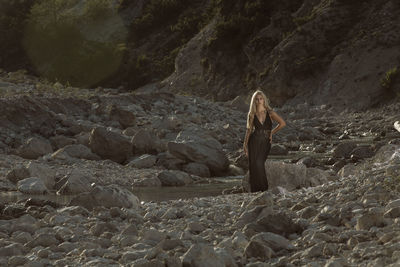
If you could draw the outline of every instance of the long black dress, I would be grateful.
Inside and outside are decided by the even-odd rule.
[[[268,181],[266,176],[264,164],[269,154],[271,146],[269,135],[272,128],[272,122],[268,113],[266,110],[266,118],[263,124],[261,123],[256,115],[254,117],[253,124],[255,129],[250,135],[248,143],[249,167],[249,178],[250,188],[251,192],[264,191],[268,189]]]

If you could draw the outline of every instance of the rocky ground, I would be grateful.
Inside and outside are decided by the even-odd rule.
[[[209,102],[198,97],[184,96],[159,91],[131,93],[102,88],[91,90],[65,87],[59,84],[47,84],[25,74],[1,72],[0,125],[0,188],[2,196],[0,207],[0,265],[55,266],[101,265],[168,266],[386,266],[399,264],[399,215],[400,135],[393,126],[398,117],[400,107],[397,103],[356,113],[345,110],[338,112],[329,105],[316,106],[300,105],[274,109],[287,121],[287,127],[275,136],[270,159],[266,164],[272,191],[257,194],[245,193],[238,185],[220,196],[160,201],[141,201],[131,192],[141,187],[185,186],[217,183],[216,177],[243,177],[247,170],[246,161],[241,149],[245,130],[246,106],[240,98],[230,102]],[[69,203],[54,202],[42,196],[68,196]],[[13,202],[3,201],[8,194],[24,196]]]

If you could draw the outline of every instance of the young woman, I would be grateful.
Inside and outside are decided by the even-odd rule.
[[[272,136],[286,125],[285,121],[270,107],[268,98],[266,96],[261,90],[257,90],[252,96],[247,119],[247,129],[243,147],[244,152],[249,160],[249,180],[251,192],[264,191],[268,189],[268,183],[264,165],[270,151],[272,139]],[[272,121],[276,121],[278,124],[273,130],[272,128]]]

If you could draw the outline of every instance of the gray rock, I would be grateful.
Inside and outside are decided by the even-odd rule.
[[[145,129],[141,129],[132,137],[131,141],[133,145],[133,150],[135,154],[154,154],[163,150],[162,147],[161,142],[158,137],[152,131]]]
[[[50,137],[49,140],[54,150],[57,150],[64,147],[68,145],[71,145],[77,143],[77,140],[73,138],[68,137],[61,135],[55,135],[57,136]]]
[[[87,159],[90,160],[100,160],[101,158],[97,155],[92,152],[88,147],[81,144],[71,144],[73,145],[68,145],[58,150],[52,154],[52,157],[57,157],[57,154],[65,153],[69,156],[73,158]]]
[[[374,154],[374,153],[373,149],[369,146],[359,146],[352,150],[350,154],[351,159],[358,160],[359,160],[372,157]]]
[[[154,166],[156,162],[157,158],[156,156],[147,154],[146,154],[139,156],[140,157],[134,159],[127,164],[127,166],[137,168],[150,168]]]
[[[202,163],[208,166],[212,175],[222,174],[228,169],[229,163],[228,159],[226,155],[222,149],[222,145],[215,139],[206,133],[201,131],[185,130],[179,133],[175,141],[168,143],[168,149],[170,153],[178,158],[188,161]]]
[[[210,177],[210,171],[207,165],[201,163],[191,162],[189,163],[183,167],[183,171],[187,173],[202,177]]]
[[[111,121],[118,121],[120,125],[124,128],[130,127],[135,125],[136,119],[135,115],[131,112],[115,105],[110,105],[107,109],[108,119]]]
[[[66,195],[71,195],[78,194],[86,192],[90,192],[92,189],[89,177],[88,177],[82,172],[78,170],[74,170],[69,174],[65,176],[64,175],[65,184],[58,190],[57,194]]]
[[[183,186],[192,183],[192,180],[188,174],[184,172],[172,170],[170,171],[163,171],[159,173],[157,177],[161,182],[162,186]]]
[[[341,143],[333,149],[333,157],[340,158],[350,158],[351,154],[351,153],[357,146],[358,145],[354,142],[347,142],[345,143]]]
[[[90,193],[82,193],[75,197],[70,201],[69,205],[74,206],[82,206],[88,209],[91,209],[96,206],[113,207],[121,207],[136,209],[139,207],[139,199],[132,193],[126,189],[120,187],[116,185],[112,185],[108,186],[95,186]]]
[[[270,155],[286,155],[288,154],[288,150],[284,145],[276,144],[272,144],[270,151]]]
[[[35,177],[40,178],[49,190],[53,189],[53,188],[55,184],[55,171],[47,166],[45,165],[34,162],[29,162],[26,166],[14,168],[9,172],[7,174],[7,179],[14,183],[16,183],[21,180],[26,179],[24,178]]]
[[[208,267],[220,267],[226,265],[224,264],[224,260],[219,257],[212,247],[209,246],[205,244],[193,244],[189,249],[182,257],[182,262],[183,266],[187,266]]]
[[[33,137],[29,139],[28,139],[25,144],[22,145],[18,150],[18,154],[22,157],[28,159],[36,159],[42,156],[53,152],[53,150],[49,141],[48,140],[34,137]]]
[[[254,258],[259,259],[263,261],[265,261],[271,258],[273,254],[273,252],[271,248],[270,248],[265,244],[264,243],[257,240],[251,240],[248,244],[245,249],[244,254],[247,258]]]
[[[90,136],[90,141],[89,145],[92,151],[104,159],[109,159],[114,161],[118,163],[124,163],[131,154],[132,152],[132,145],[130,141],[125,137],[117,133],[109,131],[106,128],[98,127],[93,129]]]
[[[24,247],[20,244],[17,244],[13,243],[15,244],[10,244],[0,248],[0,257],[5,257],[18,256],[22,255],[26,252]]]
[[[47,193],[47,189],[42,179],[35,177],[29,177],[31,178],[26,178],[22,180],[18,181],[18,182],[17,186],[19,191],[26,194],[34,194],[32,195],[39,194],[43,194]]]
[[[368,230],[372,227],[374,226],[381,227],[385,224],[384,223],[383,213],[377,212],[370,212],[363,215],[357,219],[356,230]]]
[[[282,236],[269,232],[265,232],[254,235],[251,239],[259,241],[263,243],[274,251],[277,252],[283,249],[288,250],[294,250],[295,248],[289,241],[289,240]]]

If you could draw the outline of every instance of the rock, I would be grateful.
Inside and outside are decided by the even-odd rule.
[[[305,250],[302,254],[303,257],[308,258],[314,258],[319,257],[323,255],[324,243],[321,242],[321,243],[316,244],[313,246]]]
[[[107,186],[95,186],[90,193],[82,193],[72,199],[69,204],[71,206],[82,206],[88,209],[92,209],[97,206],[112,207],[122,207],[136,209],[139,207],[139,200],[136,196],[126,189],[120,187],[116,185],[111,185]]]
[[[288,150],[287,149],[284,145],[276,144],[272,144],[270,151],[270,155],[286,155],[288,154]]]
[[[26,194],[34,194],[32,195],[39,194],[43,194],[47,193],[47,189],[42,179],[35,177],[29,177],[31,178],[26,178],[22,180],[18,181],[18,182],[17,186],[19,191]]]
[[[193,182],[189,175],[187,173],[179,171],[173,170],[169,170],[171,171],[163,171],[159,173],[157,177],[161,182],[162,186],[183,186],[189,184]]]
[[[0,248],[0,257],[7,257],[23,255],[25,251],[24,247],[20,244],[17,244],[13,243],[15,244],[10,244]]]
[[[397,200],[393,200],[388,203],[385,208],[388,209],[399,207],[400,207],[400,199],[395,199]]]
[[[220,175],[224,173],[227,169],[229,165],[229,162],[227,157],[222,149],[222,145],[215,139],[206,133],[201,131],[187,130],[182,130],[178,135],[175,141],[168,143],[168,149],[170,153],[178,158],[188,161],[196,162],[205,164],[209,168],[212,175]]]
[[[156,156],[147,154],[146,154],[139,156],[140,157],[134,159],[127,164],[126,166],[130,167],[139,168],[150,168],[154,166],[156,162],[157,158]]]
[[[358,160],[359,160],[372,157],[374,154],[374,152],[371,147],[367,146],[359,146],[352,150],[350,154],[351,159]]]
[[[311,157],[304,157],[302,158],[298,161],[295,163],[300,164],[304,164],[307,168],[314,167],[318,164],[317,163],[315,159]]]
[[[106,108],[106,110],[108,115],[108,119],[111,121],[117,121],[123,127],[121,128],[125,128],[136,125],[135,124],[136,118],[134,114],[133,113],[129,111],[119,107],[116,105],[111,105]]]
[[[350,158],[351,154],[351,153],[357,146],[358,145],[354,142],[348,142],[344,143],[341,143],[334,148],[333,151],[333,157],[338,158]]]
[[[273,201],[273,197],[271,193],[267,191],[266,191],[259,194],[252,199],[251,200],[247,206],[246,209],[248,209],[252,208],[256,206],[262,206],[273,207],[274,202]]]
[[[25,144],[22,145],[18,150],[18,154],[22,157],[28,159],[36,159],[42,156],[53,152],[53,150],[49,141],[44,139],[33,137],[29,139],[28,139]]]
[[[400,132],[400,122],[398,121],[397,120],[394,124],[394,128],[399,132]]]
[[[203,225],[197,222],[192,222],[188,224],[188,230],[193,233],[196,234],[198,234],[202,232],[206,229]]]
[[[302,231],[302,227],[293,221],[286,213],[282,212],[273,212],[272,214],[266,215],[259,218],[256,222],[256,224],[262,228],[259,229],[263,229],[263,232],[271,232],[280,235],[288,236],[291,234],[295,233],[299,233]]]
[[[53,189],[53,188],[55,184],[55,171],[47,166],[43,164],[41,164],[34,162],[29,162],[26,166],[14,168],[9,172],[7,174],[7,179],[14,183],[18,183],[17,182],[26,178],[32,177],[36,177],[42,180],[43,182],[49,190]]]
[[[379,212],[370,212],[363,215],[357,219],[357,223],[355,227],[357,231],[358,230],[368,230],[372,227],[374,226],[381,227],[384,225],[384,221],[383,214]]]
[[[244,254],[247,258],[256,258],[265,261],[271,258],[273,254],[273,250],[263,243],[257,240],[251,240],[248,244],[245,249]]]
[[[125,137],[121,135],[114,132],[109,131],[101,127],[97,127],[92,130],[90,137],[90,141],[89,145],[92,151],[104,159],[109,159],[114,161],[118,163],[124,163],[131,154],[132,152],[132,146],[129,140]]]
[[[52,234],[42,233],[37,236],[31,241],[26,244],[27,247],[29,247],[33,248],[39,246],[45,247],[56,246],[60,243],[59,242]]]
[[[400,217],[400,207],[390,208],[386,213],[385,211],[384,217],[395,218],[396,218]]]
[[[150,240],[154,241],[158,243],[163,240],[165,240],[167,236],[166,233],[164,233],[153,228],[149,229],[143,229],[140,234],[143,240]]]
[[[324,267],[343,267],[348,266],[348,264],[345,259],[341,258],[332,258],[328,260]]]
[[[68,145],[76,144],[77,143],[76,139],[68,137],[61,135],[55,135],[57,136],[50,137],[49,140],[53,148],[53,150],[57,150],[64,147]]]
[[[57,154],[61,153],[65,153],[69,156],[73,158],[78,158],[92,160],[100,160],[101,158],[97,155],[92,152],[88,147],[81,144],[74,144],[72,145],[68,145],[58,150],[52,154],[52,157],[57,157]]]
[[[265,232],[254,235],[251,239],[251,240],[255,240],[259,241],[263,243],[274,251],[277,252],[283,249],[288,250],[294,250],[295,248],[285,237],[269,232]]]
[[[239,110],[243,112],[249,112],[249,104],[247,100],[247,96],[243,95],[238,95],[232,100],[228,102],[227,102],[230,107],[234,109]]]
[[[183,171],[187,173],[202,177],[210,177],[210,171],[207,165],[201,163],[191,162],[190,162],[183,167]]]
[[[133,152],[136,154],[154,154],[163,150],[161,145],[161,141],[159,139],[152,131],[145,129],[141,129],[133,136],[131,141],[133,145]]]
[[[23,265],[27,263],[29,261],[27,257],[21,256],[13,256],[9,258],[8,263],[11,266],[18,266]]]
[[[188,250],[182,257],[182,262],[183,266],[187,266],[208,267],[218,267],[225,266],[223,259],[220,258],[216,253],[213,248],[205,244],[204,244],[198,243],[200,244],[193,244]]]
[[[49,190],[53,189],[53,188],[55,184],[55,171],[46,165],[33,162],[30,162],[26,167],[31,177],[37,177],[43,180],[44,183]]]
[[[74,170],[63,178],[65,181],[64,185],[58,190],[57,194],[66,195],[71,195],[78,194],[86,192],[90,192],[92,189],[90,182],[90,179],[82,172],[78,170]]]
[[[358,170],[356,165],[349,163],[351,164],[347,164],[342,168],[340,169],[338,173],[339,177],[347,177],[351,175],[355,175],[357,174],[359,170]]]
[[[176,157],[172,155],[167,151],[168,152],[163,152],[158,154],[157,157],[157,165],[162,166],[167,169],[170,170],[181,170],[186,162],[184,160],[177,158]]]
[[[282,187],[290,191],[296,189],[303,187],[314,186],[322,184],[328,181],[327,177],[331,176],[326,172],[322,170],[314,168],[306,168],[306,166],[302,164],[294,164],[277,161],[267,160],[265,164],[265,168],[266,174],[268,181],[270,190],[278,192],[277,187]]]

